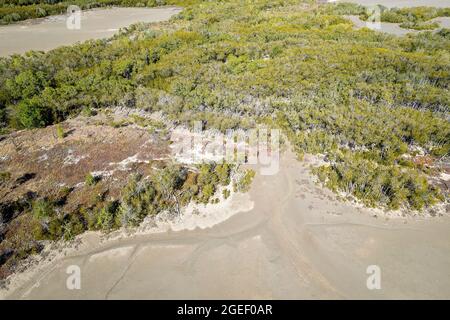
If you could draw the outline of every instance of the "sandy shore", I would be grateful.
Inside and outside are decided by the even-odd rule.
[[[399,8],[408,7],[417,7],[421,6],[436,7],[450,7],[450,0],[339,0],[336,2],[346,2],[355,3],[366,6],[370,6],[379,4],[385,6],[389,8],[395,7]]]
[[[182,8],[170,7],[163,7],[159,8],[118,8],[98,9],[81,12],[81,28],[78,30],[69,30],[66,26],[66,15],[62,15],[52,16],[42,19],[29,20],[16,24],[4,26],[0,26],[0,56],[6,56],[16,53],[20,54],[30,50],[41,50],[46,51],[64,45],[68,45],[91,39],[95,39],[108,38],[117,33],[119,29],[138,22],[158,22],[167,20],[174,15],[180,12]]]
[[[256,299],[349,298],[375,299],[382,298],[429,298],[450,299],[450,278],[448,274],[450,263],[450,217],[439,217],[430,219],[373,217],[377,211],[357,208],[348,203],[337,202],[332,194],[314,183],[308,169],[308,162],[298,162],[289,151],[282,155],[279,174],[271,176],[256,176],[249,199],[239,198],[237,203],[252,203],[251,210],[227,215],[225,221],[159,233],[143,233],[102,241],[97,233],[88,233],[82,237],[82,242],[78,248],[60,252],[58,258],[31,268],[26,272],[12,277],[9,289],[0,291],[1,298],[40,299],[75,298],[100,299],[156,299],[173,298],[177,299],[248,298]],[[369,265],[379,265],[382,273],[381,290],[368,290],[366,286],[366,270]],[[66,267],[77,264],[81,269],[81,290],[66,289]]]
[[[389,8],[421,7],[420,6],[445,8],[450,6],[450,0],[339,0],[338,2],[346,2],[355,3],[366,6],[382,5]],[[375,30],[399,36],[405,35],[409,33],[425,32],[411,29],[407,29],[401,28],[399,23],[380,22],[380,29],[375,29]],[[439,28],[450,28],[450,17],[439,17],[430,20],[429,23],[435,22],[439,23]],[[358,16],[351,15],[346,17],[352,21],[356,28],[366,27],[367,23],[361,20]]]
[[[409,33],[413,33],[426,32],[431,30],[422,30],[420,31],[412,29],[407,29],[400,27],[400,23],[379,22],[379,28],[373,29],[373,30],[377,31],[391,34],[399,36],[405,35]],[[428,23],[438,22],[439,27],[430,31],[436,32],[442,28],[450,28],[450,17],[440,17],[429,20]],[[355,28],[360,29],[358,28],[368,27],[367,23],[359,18],[359,16],[351,15],[347,15],[346,18],[353,22]]]

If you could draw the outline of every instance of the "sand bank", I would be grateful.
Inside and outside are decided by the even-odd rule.
[[[411,33],[416,33],[430,31],[435,32],[443,28],[450,28],[450,17],[439,17],[437,18],[431,19],[428,23],[438,22],[439,27],[433,30],[422,30],[420,31],[412,29],[407,29],[400,27],[400,23],[396,23],[382,22],[379,23],[379,29],[373,29],[373,27],[369,27],[370,28],[376,31],[383,32],[399,36],[402,36]],[[352,21],[354,25],[357,29],[365,27],[368,27],[367,23],[359,18],[359,16],[351,15],[346,16],[346,18]]]
[[[366,6],[370,6],[379,4],[385,6],[389,8],[398,7],[396,8],[413,7],[425,6],[432,7],[450,7],[450,0],[340,0],[336,2],[346,2],[355,3]]]
[[[282,155],[279,174],[271,176],[256,176],[248,198],[253,202],[249,211],[222,215],[221,223],[199,224],[188,223],[177,231],[151,233],[142,232],[101,241],[99,234],[87,233],[78,248],[68,250],[51,261],[12,277],[9,289],[1,291],[1,297],[30,299],[43,298],[93,299],[118,298],[135,299],[190,298],[351,298],[375,299],[380,298],[450,298],[450,279],[447,274],[450,263],[450,218],[445,216],[433,218],[402,218],[390,219],[383,215],[374,216],[375,211],[360,208],[336,200],[334,195],[314,183],[308,169],[309,161],[298,162],[289,151]],[[81,268],[81,290],[68,290],[66,286],[66,267],[76,264]],[[366,286],[368,265],[378,265],[382,273],[381,290],[368,290]],[[233,199],[238,203],[243,199]]]
[[[180,12],[182,8],[172,7],[163,7],[159,8],[118,8],[98,9],[81,12],[81,28],[78,30],[71,30],[67,28],[66,23],[67,16],[63,15],[51,16],[46,18],[40,19],[29,20],[16,24],[4,26],[0,26],[0,56],[6,56],[16,53],[20,54],[30,50],[41,50],[46,51],[64,45],[68,45],[91,39],[100,39],[110,37],[119,31],[119,29],[138,22],[159,22],[167,20],[174,15]]]

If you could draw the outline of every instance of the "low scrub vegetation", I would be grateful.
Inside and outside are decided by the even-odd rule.
[[[169,211],[176,215],[180,214],[183,207],[191,201],[199,203],[217,203],[219,198],[214,198],[220,186],[229,186],[232,181],[233,173],[242,171],[226,163],[205,163],[195,168],[189,169],[180,165],[172,164],[155,171],[153,175],[145,177],[139,174],[131,175],[128,182],[117,199],[107,198],[95,192],[95,179],[90,173],[86,179],[89,185],[85,192],[93,193],[91,204],[84,207],[79,207],[74,211],[69,212],[65,211],[64,206],[66,199],[74,190],[66,187],[54,195],[42,198],[35,194],[23,198],[14,203],[0,205],[1,223],[8,223],[7,227],[1,230],[0,257],[3,257],[0,264],[0,279],[14,270],[20,260],[42,249],[44,240],[69,240],[87,230],[99,230],[108,232],[121,227],[136,227],[148,216],[154,216],[163,211]],[[244,191],[248,189],[251,179],[249,171],[245,170],[240,174],[236,174],[239,178],[234,182],[237,186],[237,191]],[[229,189],[224,189],[225,198],[230,195]]]
[[[185,1],[181,0],[73,0],[69,1],[65,0],[0,0],[0,24],[9,24],[23,20],[29,19],[47,17],[45,16],[60,14],[66,14],[68,7],[74,4],[84,10],[103,7],[119,6],[122,7],[153,7],[167,5],[184,5],[194,2],[190,0]]]
[[[402,28],[421,30],[430,30],[438,28],[439,24],[435,22],[428,22],[432,19],[439,17],[450,17],[450,8],[419,7],[403,8],[388,8],[379,4],[378,7],[380,14],[380,21],[382,22],[399,23]],[[335,5],[327,7],[325,11],[337,14],[354,15],[358,15],[362,20],[366,21],[369,17],[369,16],[374,14],[373,8],[368,10],[366,7],[352,3],[339,3]]]
[[[363,159],[384,172],[396,170],[409,172],[427,185],[420,194],[412,192],[408,197],[391,195],[396,205],[381,197],[370,195],[384,192],[374,180],[365,181],[378,191],[366,193],[350,187],[350,192],[362,199],[368,197],[375,203],[420,209],[431,205],[443,197],[425,181],[430,169],[407,159],[415,156],[414,151],[418,149],[437,160],[446,160],[450,149],[449,100],[449,59],[450,39],[448,30],[397,37],[365,29],[357,30],[341,14],[356,13],[361,7],[347,4],[338,5],[312,6],[309,10],[300,9],[298,1],[231,1],[199,2],[187,7],[170,22],[156,29],[147,24],[136,24],[109,40],[98,40],[61,48],[46,53],[36,52],[0,59],[0,119],[5,132],[17,129],[40,127],[59,122],[74,114],[116,106],[141,109],[150,112],[160,111],[177,124],[202,120],[206,128],[213,128],[221,130],[252,127],[256,122],[269,120],[285,130],[299,153],[319,153],[327,156],[335,169],[344,165],[350,168]],[[402,17],[423,21],[435,16],[449,14],[443,9],[418,8],[414,9],[389,10]],[[213,184],[208,184],[199,196],[199,201],[207,201]],[[343,179],[335,170],[329,169],[324,172],[331,178]],[[403,185],[404,173],[392,177]],[[340,189],[346,188],[347,180],[335,185]],[[157,129],[157,124],[149,122],[149,127]],[[143,123],[138,117],[129,121]],[[391,192],[401,192],[396,187]],[[418,196],[421,200],[409,199]]]
[[[359,7],[351,5],[310,6],[307,11],[295,0],[278,0],[191,2],[178,16],[156,28],[150,24],[135,24],[110,39],[91,41],[46,52],[31,52],[0,59],[0,123],[2,132],[47,126],[81,113],[87,117],[104,108],[121,107],[161,113],[176,124],[189,124],[201,119],[205,127],[219,130],[249,128],[260,122],[269,122],[283,130],[298,153],[321,154],[327,165],[314,169],[320,180],[332,190],[351,194],[368,205],[421,210],[446,199],[447,195],[429,183],[428,175],[440,169],[432,163],[447,162],[450,149],[449,95],[450,33],[448,29],[398,37],[365,29],[357,30],[341,14],[358,14]],[[225,164],[204,164],[193,170],[178,166],[169,166],[148,177],[133,176],[119,198],[114,199],[92,192],[92,205],[67,213],[60,209],[64,196],[42,199],[33,197],[2,207],[9,223],[0,243],[2,270],[10,270],[17,259],[40,249],[40,239],[69,239],[85,230],[110,230],[123,226],[136,226],[147,216],[167,209],[178,214],[181,207],[190,201],[202,203],[216,202],[215,194],[219,187],[231,184],[236,191],[247,191],[254,174],[249,170],[238,180],[230,181],[231,167]],[[413,11],[393,11],[391,18],[386,12],[383,19],[399,19],[403,23],[422,23],[437,15],[428,9]],[[124,123],[110,123],[115,127],[139,122],[152,130],[162,130],[158,122],[135,117]],[[429,157],[428,165],[415,160],[419,154]],[[86,182],[93,191],[98,186],[87,176]],[[2,173],[2,181],[7,181],[8,175]],[[226,199],[230,191],[221,191]]]

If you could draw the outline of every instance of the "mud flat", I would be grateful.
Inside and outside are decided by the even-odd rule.
[[[217,224],[212,223],[195,228],[179,228],[175,231],[138,233],[101,242],[99,234],[89,233],[84,235],[78,248],[59,252],[57,258],[30,268],[25,272],[11,277],[8,287],[0,291],[0,298],[39,299],[76,298],[99,299],[142,299],[259,298],[263,299],[280,298],[296,299],[307,298],[330,298],[334,299],[357,298],[367,299],[390,298],[425,298],[450,299],[450,278],[448,274],[450,263],[450,217],[420,218],[390,217],[377,210],[358,208],[350,203],[338,202],[331,193],[315,184],[309,173],[309,161],[296,161],[292,152],[282,154],[279,174],[268,176],[256,175],[249,198],[237,200],[253,202],[243,212],[227,215],[228,219]],[[366,272],[368,265],[378,265],[381,270],[381,290],[367,290],[366,281],[368,276]],[[81,290],[67,290],[67,267],[71,265],[78,265],[81,270]]]
[[[422,6],[433,7],[450,7],[450,0],[401,0],[343,0],[338,2],[345,2],[356,3],[365,6],[373,6],[378,4],[390,8],[418,7]],[[425,32],[410,29],[401,28],[399,23],[395,23],[381,22],[379,31],[399,36],[405,35],[409,33]],[[450,17],[439,17],[430,20],[429,23],[438,22],[440,27],[434,31],[441,29],[442,28],[450,28]],[[356,28],[361,28],[367,26],[366,22],[361,20],[358,16],[345,16],[352,21]]]
[[[81,15],[81,28],[78,30],[71,30],[66,27],[66,15],[62,15],[52,16],[42,19],[29,20],[16,24],[0,27],[0,56],[8,56],[15,53],[20,54],[30,50],[41,50],[46,51],[64,45],[68,45],[91,39],[98,39],[110,37],[116,33],[119,29],[138,22],[159,22],[167,20],[174,15],[180,12],[182,8],[172,7],[163,7],[159,8],[119,8],[99,9],[83,11]]]
[[[379,22],[379,29],[372,29],[376,31],[392,34],[399,36],[405,35],[409,33],[416,33],[430,31],[428,30],[424,30],[420,31],[412,29],[408,29],[400,27],[400,23]],[[438,17],[427,21],[430,23],[436,22],[439,23],[439,27],[434,30],[430,30],[433,32],[440,30],[440,28],[450,28],[450,17]],[[357,16],[353,15],[344,16],[351,21],[357,29],[365,27],[368,27],[368,24]]]

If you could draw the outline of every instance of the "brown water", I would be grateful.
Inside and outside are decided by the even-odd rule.
[[[97,39],[109,37],[116,33],[119,29],[138,22],[158,22],[167,20],[174,15],[180,12],[182,8],[172,7],[163,7],[159,8],[119,8],[99,9],[81,12],[81,28],[78,30],[71,30],[66,27],[66,15],[53,16],[42,19],[28,20],[21,23],[0,27],[0,56],[6,56],[16,53],[20,54],[30,50],[49,50],[64,45],[68,45],[90,39]]]
[[[377,31],[391,34],[401,36],[411,33],[425,32],[429,30],[424,30],[420,31],[411,29],[407,29],[400,27],[400,23],[379,22],[379,27],[375,28],[372,27],[373,30]],[[430,23],[434,22],[438,22],[439,28],[434,30],[435,32],[443,28],[450,28],[450,17],[439,17],[429,20]],[[352,21],[355,27],[358,28],[368,27],[370,28],[366,21],[361,20],[358,16],[353,15],[345,16],[345,17]]]
[[[361,5],[367,6],[379,4],[390,8],[395,7],[399,8],[406,7],[417,7],[421,6],[436,7],[450,7],[450,0],[340,0],[336,2],[348,2],[357,3]]]

